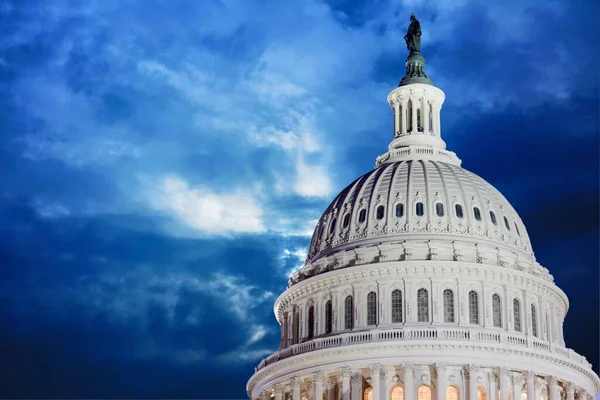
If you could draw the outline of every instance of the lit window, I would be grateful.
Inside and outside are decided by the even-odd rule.
[[[424,214],[424,210],[423,203],[421,202],[417,202],[416,205],[416,215],[419,216],[423,216]]]
[[[477,400],[486,400],[486,393],[484,388],[480,387],[478,387],[477,390]]]
[[[527,400],[527,393],[523,392],[521,394],[521,400]]]
[[[343,223],[343,228],[345,228],[349,225],[350,219],[350,213],[348,213],[344,216]]]
[[[330,234],[334,232],[335,228],[335,227],[337,220],[338,219],[334,218],[331,223],[329,231]]]
[[[493,326],[496,327],[502,327],[501,301],[501,297],[497,294],[493,294],[492,296],[492,300],[493,322]]]
[[[458,390],[456,386],[451,385],[446,388],[446,400],[459,400],[459,394]]]
[[[331,300],[326,301],[325,310],[325,333],[328,333],[327,334],[332,332],[332,304]]]
[[[365,389],[363,399],[366,400],[373,400],[373,388],[371,387],[367,387],[369,388]]]
[[[508,219],[505,215],[504,218],[504,222],[507,230],[510,230],[510,227]]]
[[[481,221],[481,215],[480,211],[478,207],[474,207],[473,210],[475,219],[478,221]]]
[[[345,323],[344,325],[345,329],[352,329],[353,327],[353,313],[354,315],[353,306],[353,297],[349,294],[345,299]]]
[[[384,217],[384,209],[385,209],[383,205],[379,205],[376,210],[376,219],[379,220],[383,219]]]
[[[377,323],[377,296],[375,292],[370,292],[367,296],[367,325],[376,325]]]
[[[532,332],[533,336],[538,337],[537,324],[537,317],[536,308],[534,304],[531,304],[531,310],[532,328]]]
[[[458,204],[456,204],[455,207],[455,212],[457,217],[459,218],[463,218],[463,210],[462,205]]]
[[[364,209],[362,209],[359,214],[359,218],[358,221],[359,223],[363,223],[365,221],[366,217],[366,210]]]
[[[428,297],[428,292],[425,288],[420,288],[417,293],[417,310],[418,322],[428,322],[429,318]]]
[[[518,332],[521,332],[521,313],[520,304],[519,300],[515,298],[514,300],[513,298],[513,304],[514,324],[514,330]]]
[[[477,292],[473,291],[469,291],[469,323],[472,324],[479,324],[479,319],[478,300],[478,296]]]
[[[395,214],[397,218],[399,218],[403,216],[404,212],[404,207],[402,203],[397,203],[395,209]]]
[[[431,388],[425,385],[421,385],[418,387],[417,394],[417,400],[430,400],[432,399],[432,395]]]
[[[449,289],[445,289],[443,292],[443,296],[444,318],[444,322],[454,323],[454,300],[453,291]]]
[[[392,323],[402,323],[402,292],[398,289],[393,290],[391,295],[392,309],[391,308],[392,316]]]
[[[494,225],[497,225],[497,222],[495,214],[493,211],[490,211],[490,216],[491,220]]]
[[[436,202],[436,215],[440,217],[442,217],[444,214],[444,207],[442,203],[438,202],[437,204]]]
[[[312,339],[314,336],[314,307],[310,305],[308,315],[308,339]]]
[[[403,400],[403,389],[402,387],[397,385],[398,386],[394,386],[391,391],[390,400]]]

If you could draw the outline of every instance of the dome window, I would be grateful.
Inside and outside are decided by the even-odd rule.
[[[335,227],[337,220],[338,219],[334,218],[331,223],[329,230],[329,232],[330,234],[334,232],[335,228]]]
[[[493,294],[492,297],[492,306],[493,322],[493,326],[501,328],[502,326],[502,318],[501,303],[501,299],[499,295],[497,294]]]
[[[344,228],[348,227],[350,220],[350,213],[348,213],[344,216],[343,221],[343,228]]]
[[[458,218],[463,218],[463,210],[462,205],[458,204],[456,204],[455,207],[455,213]]]
[[[490,215],[491,221],[494,225],[497,225],[497,220],[494,212],[492,211],[490,211]]]
[[[474,207],[473,210],[475,219],[478,221],[481,221],[481,215],[480,211],[478,207]]]
[[[348,295],[345,299],[344,304],[345,304],[344,315],[344,328],[347,329],[352,329],[353,327],[354,310],[353,305],[353,299],[352,295]]]
[[[417,312],[418,322],[429,322],[429,312],[428,295],[428,291],[424,288],[422,288],[417,291]]]
[[[377,323],[377,296],[375,292],[370,292],[367,296],[367,325],[376,325]]]
[[[391,309],[392,317],[392,323],[399,323],[403,322],[402,313],[402,292],[398,289],[394,289],[391,295],[392,311]]]
[[[443,294],[444,322],[451,323],[455,322],[454,303],[454,297],[452,289],[444,289]]]
[[[469,305],[469,323],[472,324],[479,324],[479,311],[478,296],[477,292],[473,291],[470,291],[468,295]]]
[[[383,205],[379,205],[376,210],[376,219],[378,220],[382,220],[384,217],[384,212],[385,208]]]
[[[332,313],[332,304],[331,300],[326,301],[325,310],[325,333],[329,335],[332,331],[333,324]]]
[[[506,216],[504,216],[504,221],[506,228],[506,229],[510,231],[510,227],[509,222]]]
[[[437,202],[439,203],[436,203],[436,215],[440,217],[444,216],[444,207],[442,203],[441,202]]]
[[[514,324],[514,330],[518,332],[521,332],[521,309],[519,300],[516,298],[514,299],[513,300],[513,304]]]
[[[397,218],[399,218],[403,217],[404,211],[404,207],[402,203],[397,203],[395,209],[395,214]]]
[[[517,225],[516,221],[514,221],[514,226],[516,231],[519,236],[520,236],[520,232]]]
[[[422,216],[424,215],[424,211],[423,204],[422,202],[417,202],[416,205],[416,215],[418,216]]]
[[[365,222],[366,216],[366,210],[364,209],[362,209],[359,214],[358,222],[361,223]]]

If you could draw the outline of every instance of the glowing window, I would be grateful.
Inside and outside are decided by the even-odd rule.
[[[458,218],[463,218],[463,209],[461,205],[460,204],[456,204],[455,207],[455,213]]]
[[[484,388],[480,387],[478,387],[477,390],[477,400],[486,400],[486,393]]]
[[[459,394],[458,390],[456,386],[451,385],[446,388],[446,400],[459,400]]]
[[[363,399],[366,400],[373,400],[373,388],[371,387],[367,387],[369,388],[365,389]]]
[[[419,216],[423,216],[424,214],[424,210],[423,203],[421,202],[417,202],[416,205],[416,215]]]
[[[391,391],[390,396],[390,400],[403,400],[403,388],[400,386],[394,386]]]
[[[417,394],[417,400],[431,400],[432,398],[431,388],[425,385],[421,385],[418,387]]]

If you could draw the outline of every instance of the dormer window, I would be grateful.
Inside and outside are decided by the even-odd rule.
[[[474,207],[473,210],[475,219],[478,221],[481,221],[481,215],[480,211],[478,207]]]
[[[436,214],[439,218],[440,217],[444,216],[444,207],[442,203],[441,202],[437,202],[439,203],[436,203]]]
[[[378,220],[382,220],[384,217],[384,213],[385,209],[383,205],[379,205],[376,210],[376,219]]]
[[[421,202],[417,202],[416,205],[416,215],[419,216],[423,216],[424,214],[424,210],[423,203]]]
[[[490,215],[491,221],[494,225],[497,225],[497,222],[495,214],[493,211],[490,211]]]
[[[516,221],[514,221],[514,225],[517,233],[520,237],[520,232],[517,225]]]
[[[350,213],[348,213],[344,216],[343,221],[343,228],[345,228],[349,225],[350,217]]]
[[[510,230],[510,227],[509,222],[506,216],[504,216],[504,222],[507,230]]]
[[[463,209],[461,205],[460,204],[456,204],[455,207],[455,213],[458,218],[463,218]]]
[[[395,214],[397,218],[401,218],[403,216],[404,212],[404,207],[402,203],[397,203],[395,209]]]
[[[335,228],[335,227],[337,220],[338,219],[334,218],[331,223],[329,231],[330,234],[334,232]]]
[[[366,209],[362,209],[359,213],[359,215],[358,222],[361,223],[365,222],[366,218]]]

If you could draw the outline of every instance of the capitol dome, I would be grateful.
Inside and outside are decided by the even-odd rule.
[[[562,327],[569,305],[567,295],[556,286],[550,272],[535,260],[526,228],[517,213],[502,194],[482,178],[462,168],[460,158],[447,148],[441,136],[440,112],[446,95],[425,75],[425,62],[419,51],[420,31],[416,18],[412,18],[406,42],[411,52],[406,61],[406,75],[386,99],[393,110],[394,134],[386,152],[377,158],[374,169],[355,180],[338,194],[324,212],[315,229],[304,266],[290,278],[287,289],[276,299],[274,311],[281,328],[280,349],[260,362],[246,387],[251,400],[576,400],[592,400],[600,391],[600,380],[584,357],[566,347]]]

